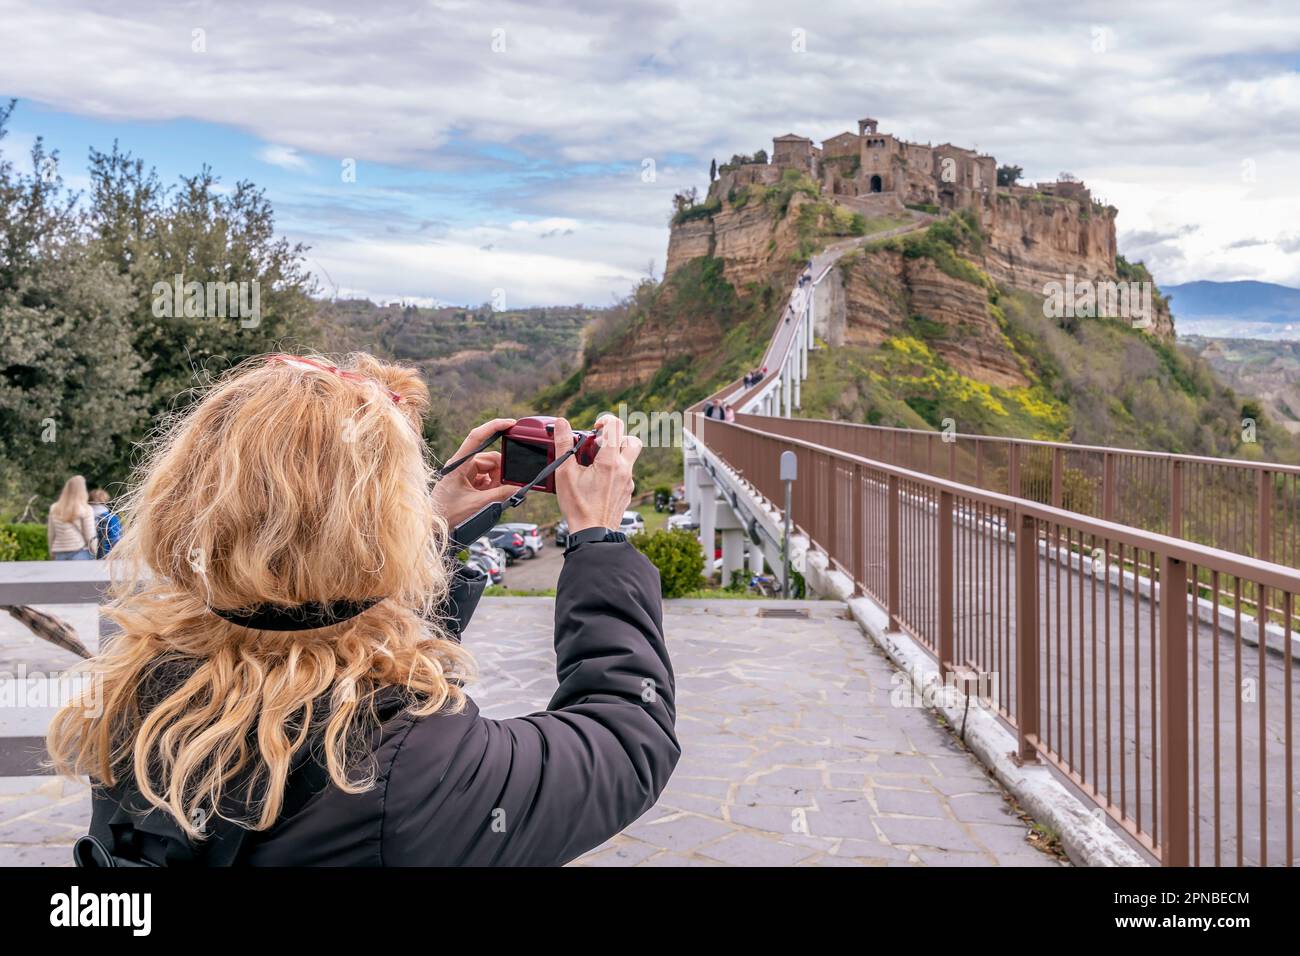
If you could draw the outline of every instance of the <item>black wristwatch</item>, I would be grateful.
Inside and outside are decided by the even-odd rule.
[[[627,537],[624,533],[607,528],[598,526],[583,529],[577,532],[571,533],[568,537],[566,545],[566,552],[581,544],[591,542],[627,542]]]

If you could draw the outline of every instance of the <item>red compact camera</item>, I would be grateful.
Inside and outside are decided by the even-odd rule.
[[[554,438],[555,418],[551,416],[533,416],[520,419],[502,435],[502,483],[530,488],[553,494],[555,490],[555,480],[553,472],[540,483],[534,484],[538,475],[557,458]],[[598,433],[574,430],[575,459],[584,467],[593,463],[599,450],[597,441]]]

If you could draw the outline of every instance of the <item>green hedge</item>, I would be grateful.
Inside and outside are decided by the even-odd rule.
[[[0,530],[13,536],[17,544],[17,555],[7,560],[32,561],[50,560],[47,542],[46,526],[38,523],[10,523],[0,525]]]
[[[691,531],[677,529],[638,534],[631,537],[631,542],[649,558],[659,571],[661,582],[661,591],[664,598],[680,597],[701,587],[704,567],[704,554],[699,541]]]

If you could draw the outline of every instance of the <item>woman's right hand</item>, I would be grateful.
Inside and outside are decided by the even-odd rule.
[[[617,531],[630,502],[634,487],[633,468],[642,446],[640,439],[625,435],[623,422],[614,415],[603,415],[596,422],[600,449],[592,465],[583,467],[572,457],[555,472],[557,499],[571,534],[592,527],[605,527]],[[567,451],[573,445],[573,432],[566,419],[556,419],[554,437],[557,453]]]

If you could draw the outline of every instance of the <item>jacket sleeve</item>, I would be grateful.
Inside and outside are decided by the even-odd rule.
[[[521,718],[494,721],[477,715],[435,716],[413,721],[389,766],[381,855],[385,864],[561,865],[605,841],[650,809],[664,788],[681,752],[675,734],[674,679],[665,645],[658,573],[646,558],[627,542],[582,543],[566,555],[556,594],[555,645],[559,685],[546,711]],[[456,739],[449,759],[432,759],[451,737]]]

